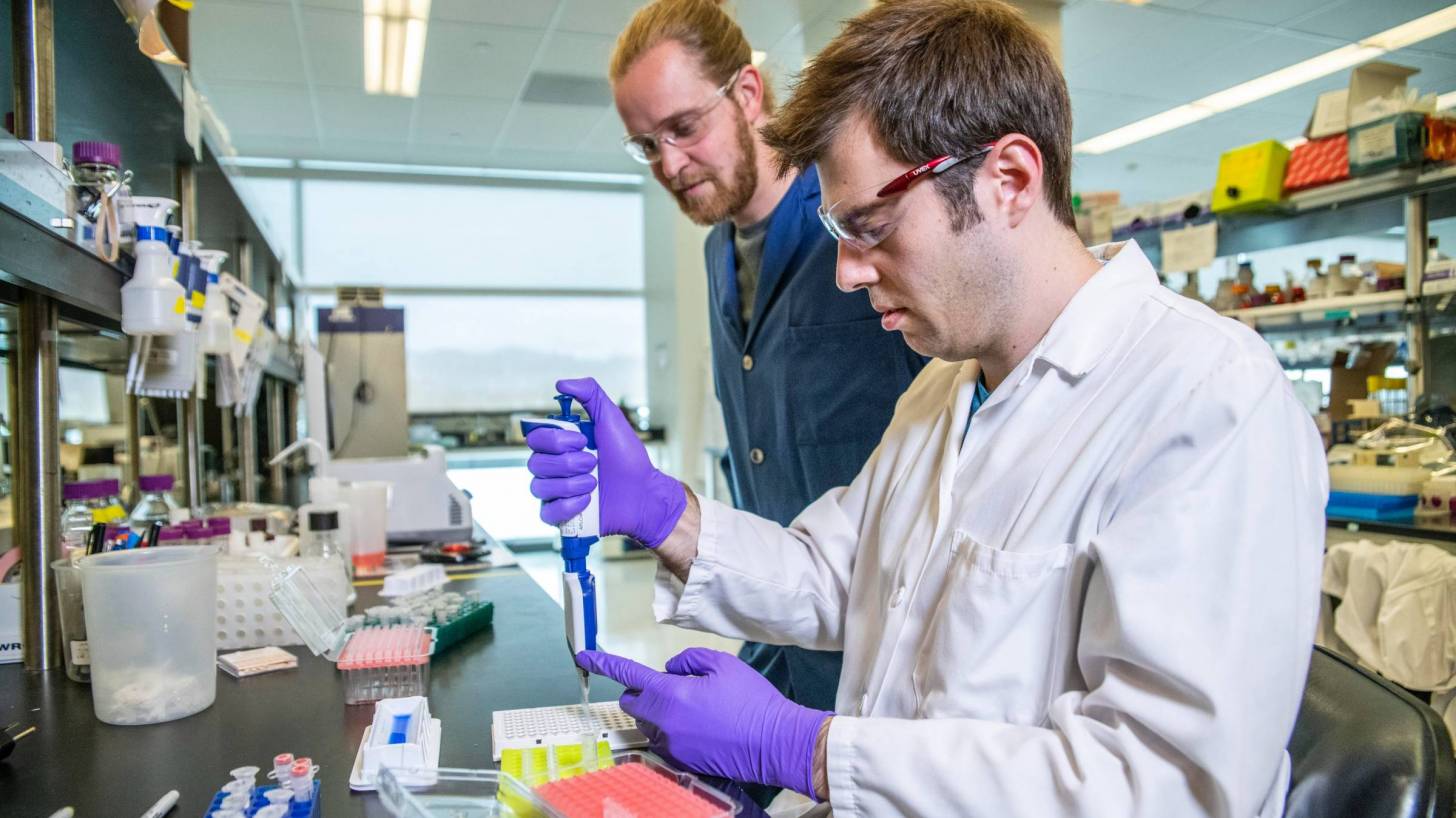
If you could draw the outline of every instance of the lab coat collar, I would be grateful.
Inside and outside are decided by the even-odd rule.
[[[1098,365],[1114,342],[1127,329],[1132,314],[1138,307],[1138,294],[1160,285],[1155,270],[1135,240],[1094,246],[1088,250],[1103,266],[1071,299],[1033,352],[1032,357],[1046,361],[1073,378],[1081,378]]]

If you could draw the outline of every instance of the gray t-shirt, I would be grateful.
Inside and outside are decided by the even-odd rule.
[[[752,320],[755,297],[760,275],[762,259],[770,216],[750,226],[735,229],[734,238],[735,260],[740,303],[740,313],[745,328]]]

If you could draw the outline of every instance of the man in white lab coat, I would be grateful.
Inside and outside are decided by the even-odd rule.
[[[1317,613],[1326,483],[1321,442],[1267,345],[1251,331],[1165,289],[1135,242],[1085,250],[1074,233],[1070,208],[1070,102],[1048,47],[1017,13],[997,0],[896,0],[861,14],[805,69],[793,98],[763,133],[789,166],[819,162],[824,192],[821,218],[839,241],[838,285],[868,291],[887,329],[934,358],[900,400],[888,431],[856,479],[811,503],[788,528],[697,496],[651,466],[628,426],[593,380],[560,382],[593,416],[600,463],[581,450],[581,435],[550,429],[531,433],[533,486],[549,523],[577,514],[596,485],[603,532],[630,535],[655,548],[663,569],[654,608],[661,620],[739,638],[845,651],[844,670],[833,714],[792,704],[730,655],[690,649],[659,672],[611,654],[582,653],[579,662],[626,685],[623,701],[661,752],[691,770],[792,788],[831,804],[835,816],[1105,816],[1280,816],[1290,773],[1285,748],[1301,698]]]

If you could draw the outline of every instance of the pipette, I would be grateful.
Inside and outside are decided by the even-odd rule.
[[[560,524],[564,570],[562,577],[566,635],[573,663],[578,672],[581,687],[583,718],[590,722],[589,691],[589,673],[575,664],[575,654],[585,650],[597,650],[597,620],[593,576],[586,565],[590,547],[599,537],[599,486],[592,490],[587,507],[578,515]],[[535,429],[549,426],[580,432],[586,439],[586,449],[596,454],[594,422],[571,412],[572,396],[558,394],[555,398],[560,405],[560,414],[521,420],[522,433],[527,435]],[[593,467],[592,476],[597,477],[598,469]]]

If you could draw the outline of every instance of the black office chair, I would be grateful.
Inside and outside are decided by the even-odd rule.
[[[1456,787],[1456,760],[1448,732],[1439,714],[1401,688],[1318,646],[1313,653],[1305,694],[1288,748],[1292,761],[1292,779],[1284,818],[1452,818]]]

